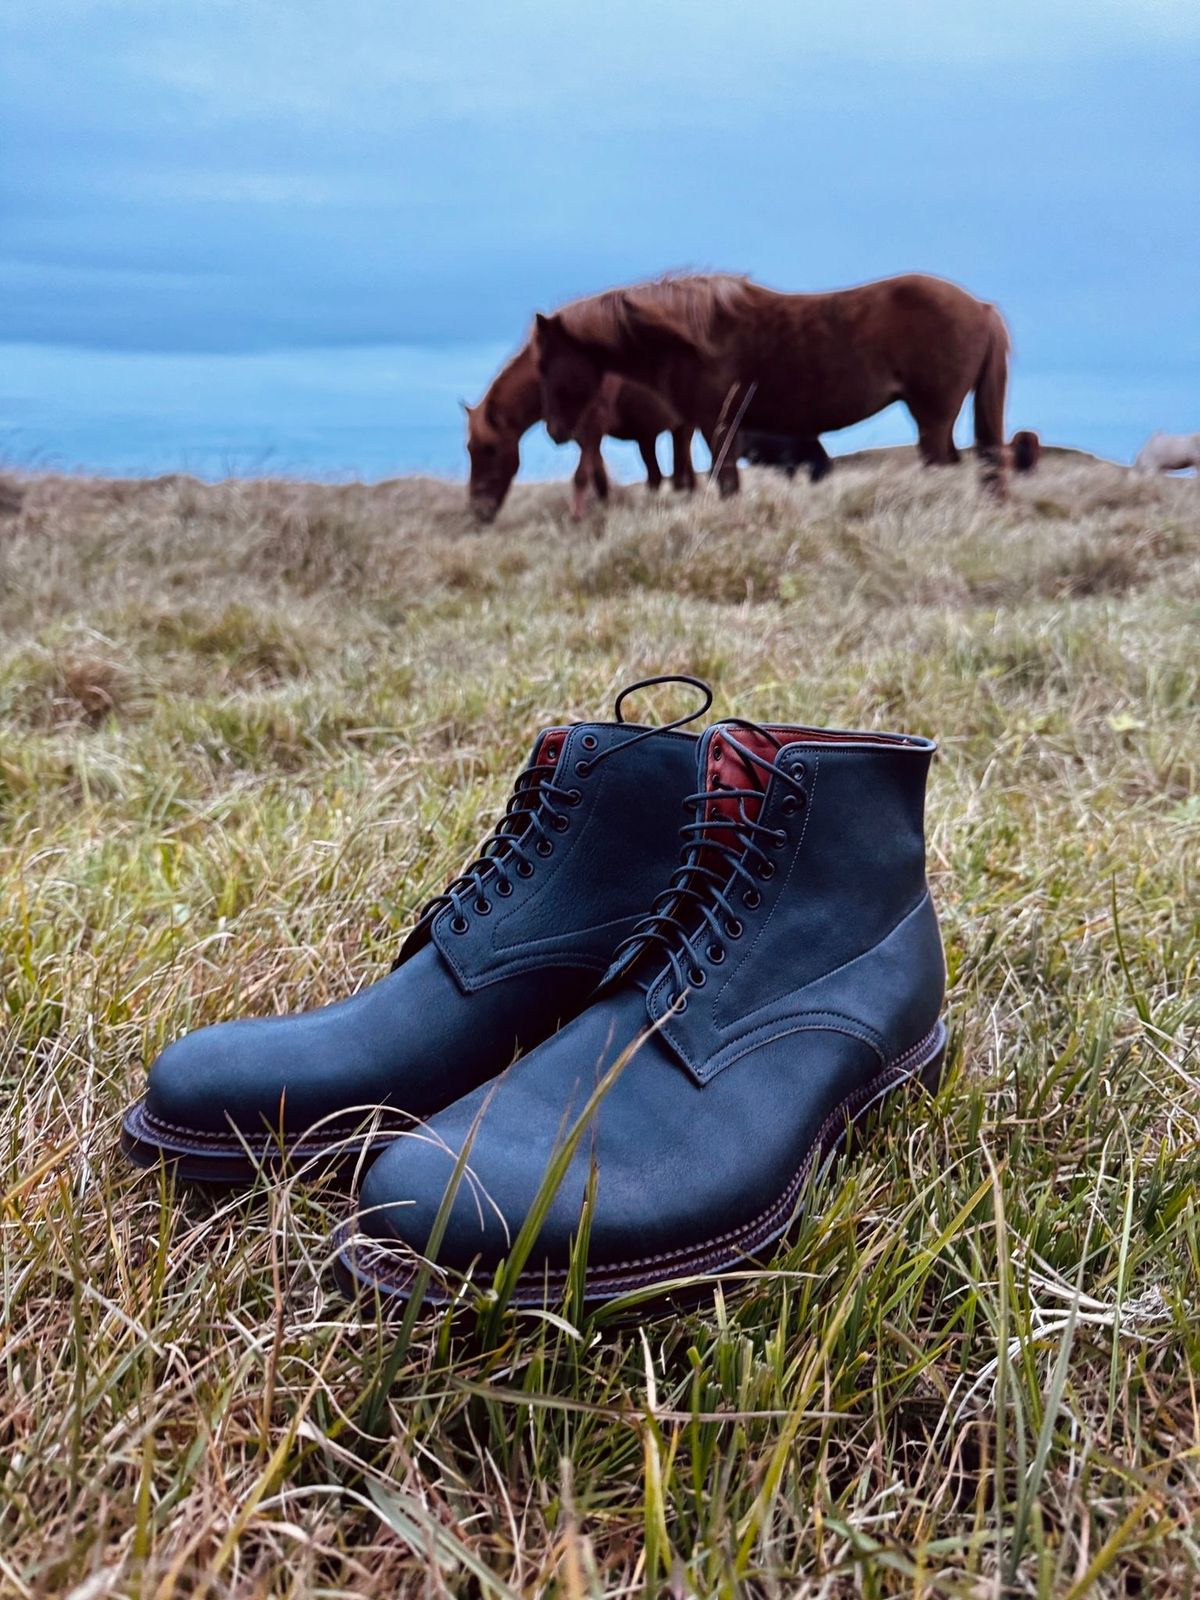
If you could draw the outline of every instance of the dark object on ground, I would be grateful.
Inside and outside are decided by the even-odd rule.
[[[808,465],[810,481],[818,482],[833,470],[833,463],[819,439],[798,437],[743,429],[739,437],[737,456],[740,463],[778,468],[790,479],[794,477],[800,466]]]
[[[1039,464],[1041,453],[1041,443],[1037,433],[1029,430],[1021,430],[1014,434],[1011,443],[1011,459],[1014,472],[1024,474],[1033,473]]]

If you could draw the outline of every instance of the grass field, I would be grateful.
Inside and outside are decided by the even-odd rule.
[[[523,489],[486,534],[466,525],[461,489],[413,479],[364,488],[36,479],[0,526],[0,1338],[0,1595],[15,1596],[599,1595],[1185,1595],[1200,1589],[1200,490],[1194,481],[1137,481],[1115,468],[1052,462],[1000,509],[980,499],[971,472],[928,474],[887,463],[793,488],[753,474],[737,502],[622,494],[606,520],[570,525],[563,487]],[[156,1050],[182,1030],[231,1014],[316,1005],[383,973],[406,923],[481,840],[540,724],[605,714],[623,680],[677,668],[713,678],[720,713],[928,732],[941,741],[930,789],[930,869],[950,960],[952,1069],[937,1102],[896,1118],[835,1178],[770,1270],[721,1286],[696,1312],[625,1327],[516,1315],[489,1341],[475,1312],[419,1320],[407,1345],[331,1291],[325,1241],[346,1200],[290,1185],[217,1200],[126,1169],[114,1149],[118,1117]],[[663,690],[647,710],[673,715],[684,703]]]

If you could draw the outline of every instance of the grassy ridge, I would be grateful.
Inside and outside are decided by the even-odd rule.
[[[1053,461],[999,509],[980,500],[970,474],[865,466],[795,490],[753,473],[737,502],[622,494],[606,522],[568,524],[562,488],[525,489],[485,534],[465,525],[460,489],[416,479],[366,487],[31,480],[19,513],[0,522],[0,1293],[0,1594],[398,1594],[955,1594],[1188,1593],[1200,1574],[1197,958],[1200,729],[1200,498],[1193,484]],[[360,1422],[390,1336],[331,1295],[321,1269],[343,1199],[290,1186],[219,1202],[127,1173],[113,1153],[116,1119],[156,1048],[179,1031],[229,1014],[319,1004],[384,971],[403,925],[478,842],[540,724],[605,713],[623,680],[672,667],[713,677],[721,713],[928,731],[942,741],[930,791],[930,862],[952,977],[953,1072],[931,1113],[895,1119],[831,1187],[771,1268],[688,1315],[621,1329],[517,1317],[488,1345],[468,1317],[420,1323],[367,1437]]]

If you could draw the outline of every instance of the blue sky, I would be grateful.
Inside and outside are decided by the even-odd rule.
[[[1200,10],[1189,0],[1100,0],[980,5],[942,0],[866,0],[840,9],[781,0],[734,7],[691,0],[392,3],[375,0],[5,0],[0,34],[0,460],[116,471],[280,471],[377,477],[410,470],[464,471],[458,395],[476,398],[539,307],[674,266],[742,270],[780,287],[815,290],[914,268],[952,277],[1005,310],[1016,344],[1009,425],[1127,459],[1150,430],[1199,427]],[[895,410],[828,442],[834,449],[912,437],[907,415]],[[544,438],[530,438],[527,472],[555,476],[570,465]]]

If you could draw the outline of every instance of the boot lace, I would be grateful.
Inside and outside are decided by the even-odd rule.
[[[613,965],[627,972],[651,950],[664,954],[673,978],[667,1004],[678,1014],[686,1007],[688,990],[702,988],[708,978],[704,958],[715,967],[725,961],[728,944],[741,938],[745,927],[738,907],[753,910],[761,903],[760,884],[775,876],[773,854],[788,845],[787,830],[768,826],[748,814],[748,804],[762,804],[770,777],[777,776],[790,788],[780,809],[792,815],[808,801],[799,776],[743,746],[723,729],[722,736],[729,751],[741,760],[754,785],[748,788],[723,784],[691,794],[684,803],[696,818],[681,827],[682,860],[668,887],[656,898],[650,913],[614,952]],[[744,723],[780,750],[780,741],[756,724]],[[737,816],[709,807],[737,800]]]
[[[449,927],[456,933],[465,933],[469,925],[466,910],[469,903],[480,916],[492,912],[491,893],[506,899],[513,891],[513,877],[530,878],[535,870],[535,856],[546,857],[553,853],[553,834],[566,832],[570,823],[565,809],[579,805],[583,793],[576,787],[565,787],[553,781],[558,765],[557,761],[539,761],[524,769],[518,776],[504,813],[473,863],[422,908],[421,921],[448,907],[453,911]]]
[[[519,774],[504,813],[474,862],[421,909],[421,922],[446,908],[453,910],[449,926],[456,935],[468,931],[467,905],[483,917],[492,912],[491,894],[505,899],[513,892],[513,875],[527,879],[536,871],[535,857],[549,857],[554,851],[553,835],[566,833],[571,825],[566,808],[574,808],[582,802],[582,790],[555,782],[559,760],[534,762]],[[677,729],[705,714],[713,700],[712,691],[704,681],[684,674],[667,674],[642,679],[622,689],[615,701],[615,722],[623,724],[622,706],[629,695],[640,689],[662,683],[682,683],[700,690],[704,702],[696,709],[664,725],[642,728],[631,736],[578,760],[575,771],[584,778],[605,760],[643,740]],[[584,749],[595,750],[594,736],[584,736]]]

